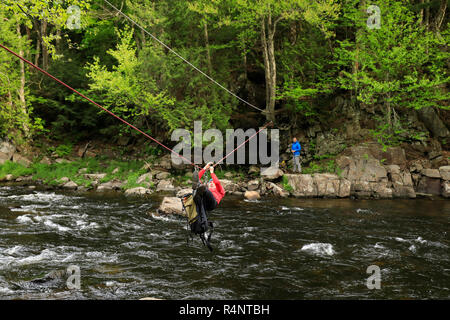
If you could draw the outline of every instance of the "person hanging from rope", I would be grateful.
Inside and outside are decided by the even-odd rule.
[[[198,206],[202,205],[206,211],[211,211],[215,209],[225,195],[225,191],[217,177],[214,172],[214,167],[212,162],[210,162],[202,169],[198,173],[194,170],[193,179],[193,189],[195,189],[194,201]],[[207,184],[200,184],[201,179],[207,170],[209,170],[211,178]]]
[[[213,250],[210,244],[211,237],[214,227],[212,222],[208,221],[207,212],[211,211],[217,208],[218,205],[225,195],[225,191],[216,175],[214,173],[214,167],[211,162],[198,172],[195,168],[192,181],[193,192],[185,195],[181,197],[182,205],[187,217],[188,227],[191,231],[191,233],[199,235],[204,245],[206,245],[211,252]],[[208,169],[210,172],[211,178],[207,184],[201,184],[201,179]],[[209,229],[210,231],[209,235],[205,238],[205,234]]]

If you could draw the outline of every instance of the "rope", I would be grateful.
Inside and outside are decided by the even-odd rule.
[[[190,161],[190,160],[174,151],[149,135],[133,125],[129,123],[115,114],[109,110],[103,107],[94,101],[65,83],[52,75],[46,71],[35,65],[18,54],[6,47],[0,43],[0,47],[4,49],[18,58],[52,79],[66,87],[80,96],[91,103],[105,111],[114,117],[127,125],[132,128],[141,133],[145,136],[176,155],[183,159],[187,161],[195,167],[200,168],[196,164]]]
[[[199,169],[201,168],[182,155],[174,151],[135,126],[129,123],[112,112],[94,101],[62,81],[41,68],[35,65],[31,62],[21,56],[5,46],[0,43],[0,47],[4,49],[18,58],[31,66],[52,79],[57,82],[61,84],[72,91],[91,103],[100,108],[106,112],[127,125],[145,136],[158,144],[169,151],[180,157]],[[273,123],[269,122],[257,132],[250,137],[229,153],[224,157],[217,162],[213,167],[215,167],[248,142],[256,136],[260,132]]]
[[[149,32],[135,21],[116,7],[106,0],[104,0],[108,5],[114,9],[124,17],[154,39],[156,41],[179,58],[201,74],[225,91],[247,105],[263,113],[266,113],[266,110],[261,109],[240,97],[222,85],[210,76],[201,70],[186,59],[174,50],[160,40],[155,36]]]
[[[242,143],[240,145],[230,152],[224,157],[217,162],[216,163],[213,167],[215,167],[232,154],[244,145],[249,141],[255,137],[256,137],[257,134],[269,126],[272,125],[272,122],[270,122],[268,123],[258,131]]]

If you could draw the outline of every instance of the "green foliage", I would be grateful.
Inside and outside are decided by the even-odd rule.
[[[283,176],[282,179],[282,185],[283,189],[289,192],[292,192],[293,191],[293,187],[289,184],[288,178],[285,176]]]
[[[63,157],[67,156],[71,154],[73,150],[73,145],[71,144],[62,144],[57,147],[56,148],[54,152],[59,156],[57,157]]]
[[[334,159],[329,159],[331,160],[311,161],[307,167],[303,167],[302,169],[302,173],[306,174],[323,173],[334,173],[338,175],[339,176],[341,175],[342,171],[337,165]]]
[[[334,98],[338,96],[350,101],[355,112],[371,110],[382,117],[372,132],[374,138],[385,147],[403,142],[422,141],[428,137],[428,132],[420,132],[395,117],[406,108],[415,109],[433,107],[449,109],[448,70],[450,30],[442,24],[441,30],[433,30],[420,21],[420,9],[415,1],[380,0],[375,3],[381,10],[381,29],[367,29],[367,2],[356,0],[335,1],[277,0],[193,0],[188,2],[180,0],[162,1],[127,0],[113,2],[132,18],[197,67],[213,77],[219,83],[253,104],[264,105],[265,73],[262,46],[263,31],[269,32],[269,14],[273,29],[274,59],[276,63],[277,118],[282,126],[288,122],[304,130],[308,124],[329,122]],[[0,3],[0,42],[43,67],[44,50],[49,53],[48,71],[137,127],[165,140],[175,128],[193,129],[194,120],[203,120],[203,129],[214,128],[223,130],[234,124],[256,126],[246,119],[250,117],[260,124],[264,116],[247,112],[251,110],[188,65],[121,16],[113,14],[101,2],[82,0],[53,1],[39,0],[5,0]],[[18,59],[1,49],[0,54],[0,135],[20,143],[41,137],[64,141],[73,141],[138,134],[53,81],[25,66],[23,73]],[[81,7],[82,30],[68,30],[66,24],[70,4]],[[143,156],[159,156],[161,151],[150,147],[142,151]],[[430,20],[434,20],[438,9],[436,5],[430,12]],[[55,152],[63,156],[71,152],[63,147]],[[314,154],[315,141],[311,140],[310,153]],[[41,35],[44,19],[47,27],[45,35]]]
[[[20,164],[10,161],[5,161],[4,164],[0,165],[0,180],[4,178],[6,175],[11,174],[14,178],[22,176],[27,176],[31,174],[33,174],[34,170],[32,168],[28,168]]]
[[[449,93],[441,88],[449,81],[448,69],[446,63],[450,54],[441,50],[446,42],[445,38],[427,30],[419,22],[417,14],[409,9],[404,2],[389,0],[377,1],[382,14],[380,29],[369,29],[366,25],[367,16],[364,10],[358,7],[358,1],[347,1],[344,10],[345,17],[349,23],[353,23],[357,29],[356,40],[346,39],[338,41],[339,46],[335,51],[335,63],[340,69],[337,83],[340,88],[353,91],[360,103],[367,105],[383,106],[382,111],[388,116],[387,123],[391,126],[391,108],[400,107],[405,107],[417,109],[432,106],[448,108],[446,102],[450,97]],[[382,139],[391,139],[388,135]]]

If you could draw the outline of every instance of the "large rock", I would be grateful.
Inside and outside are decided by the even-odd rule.
[[[16,150],[16,147],[12,144],[6,141],[0,141],[0,164],[3,164],[5,161],[10,160],[12,159],[13,155]]]
[[[184,188],[186,189],[181,189],[176,193],[176,197],[181,197],[187,194],[193,193],[193,189],[191,188]]]
[[[20,164],[26,167],[28,167],[32,162],[30,160],[23,156],[17,153],[14,153],[12,158],[13,162],[19,163]]]
[[[353,159],[375,159],[379,161],[383,160],[384,164],[389,165],[393,164],[398,165],[403,170],[406,166],[406,157],[404,149],[400,147],[390,147],[384,150],[380,144],[376,143],[364,143],[364,144],[353,146],[347,149],[343,152],[343,156],[347,156]]]
[[[0,178],[0,182],[6,181],[10,181],[14,180],[14,176],[12,174],[8,174],[2,178]]]
[[[247,187],[248,190],[250,191],[254,191],[258,189],[260,185],[260,183],[258,179],[254,179],[254,180],[249,181]]]
[[[319,132],[316,139],[316,143],[315,156],[331,155],[330,154],[334,155],[338,154],[344,150],[347,146],[346,137],[338,134],[336,135],[330,132]],[[289,158],[292,159],[292,154]]]
[[[449,181],[450,179],[450,166],[443,166],[439,168],[439,172],[442,179],[446,181]]]
[[[450,181],[443,181],[442,186],[442,196],[446,198],[450,198]]]
[[[158,184],[156,190],[157,191],[174,191],[175,189],[175,187],[173,185],[171,180],[161,180]]]
[[[161,180],[168,179],[170,177],[170,173],[168,172],[160,172],[156,174],[155,177],[156,179]]]
[[[97,191],[100,192],[112,190],[120,190],[123,184],[122,182],[115,180],[113,180],[108,182],[100,184],[97,188]]]
[[[429,176],[422,176],[419,181],[416,190],[418,193],[422,193],[436,195],[440,195],[441,193],[441,179],[428,177]]]
[[[257,191],[247,191],[244,193],[244,197],[248,200],[257,200],[261,198],[260,193]]]
[[[313,197],[317,196],[317,190],[314,184],[313,177],[309,174],[286,174],[285,177],[287,177],[288,184],[293,188],[292,194],[297,197]]]
[[[266,189],[269,190],[271,190],[274,195],[281,197],[287,197],[289,196],[289,192],[285,190],[281,187],[272,182],[268,182],[267,185]]]
[[[406,159],[406,155],[404,149],[400,147],[388,147],[386,151],[382,152],[382,159],[386,159],[383,162],[387,165],[398,165],[401,169],[405,169],[407,163]]]
[[[261,169],[261,176],[266,180],[275,180],[283,176],[284,173],[283,172],[280,168],[276,167],[269,167]]]
[[[78,186],[75,182],[71,181],[68,182],[63,185],[63,188],[71,190],[75,190],[79,187]]]
[[[219,179],[219,181],[226,192],[227,193],[231,193],[239,191],[240,187],[239,188],[238,184],[237,184],[230,180],[224,179]]]
[[[292,194],[297,197],[339,197],[341,198],[350,196],[351,188],[351,184],[349,180],[340,178],[336,175],[332,174],[314,174],[314,176],[307,174],[286,174],[288,183],[293,189]]]
[[[387,171],[380,163],[377,159],[367,157],[359,158],[353,158],[346,156],[340,156],[336,161],[336,163],[342,171],[341,176],[351,181],[363,181],[374,182],[387,181]]]
[[[418,110],[417,111],[419,118],[432,133],[434,137],[439,138],[446,138],[450,136],[450,132],[449,131],[434,109],[430,107],[425,107]]]
[[[431,178],[435,178],[439,179],[441,178],[440,171],[437,169],[423,169],[421,172],[422,175]]]
[[[405,171],[401,172],[399,167],[395,165],[391,165],[386,167],[387,169],[389,178],[392,184],[393,193],[393,197],[400,198],[415,198],[416,196],[415,190],[414,190],[412,177],[409,171]]]
[[[147,182],[151,182],[152,180],[152,173],[150,172],[148,173],[146,173],[140,176],[139,177],[136,182],[137,184],[141,184]]]
[[[371,197],[375,198],[384,199],[393,197],[393,190],[387,186],[387,182],[377,182],[359,181],[352,184],[351,194],[359,198],[371,198]]]
[[[162,202],[159,208],[158,209],[158,213],[163,214],[172,214],[185,215],[183,211],[182,202],[181,204],[181,199],[177,197],[164,197]]]
[[[128,189],[125,191],[125,195],[128,196],[142,196],[151,194],[151,190],[147,189],[143,187],[138,187],[134,188]]]

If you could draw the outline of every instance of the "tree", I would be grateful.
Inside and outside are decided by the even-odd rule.
[[[392,128],[396,107],[405,107],[417,109],[428,107],[449,107],[442,103],[450,98],[443,88],[449,79],[448,70],[445,66],[450,54],[440,49],[446,44],[445,40],[428,31],[421,25],[419,17],[406,6],[398,1],[384,0],[377,3],[382,13],[380,29],[369,29],[366,24],[367,16],[360,10],[354,11],[350,17],[359,30],[355,41],[347,39],[338,42],[340,46],[336,51],[336,63],[341,69],[341,75],[338,79],[339,86],[344,89],[355,90],[358,101],[366,105],[381,105],[386,116],[386,122]],[[358,68],[354,69],[354,63],[358,63]],[[355,7],[351,1],[350,9]],[[448,38],[448,33],[443,35]]]
[[[266,93],[266,108],[265,112],[267,120],[275,121],[275,106],[277,91],[277,69],[275,43],[276,43],[277,28],[281,22],[287,23],[298,20],[303,20],[319,28],[325,35],[330,36],[331,34],[328,28],[329,21],[335,18],[338,7],[334,0],[316,1],[294,0],[261,0],[257,1],[243,0],[237,0],[233,2],[237,17],[235,18],[241,26],[241,32],[248,33],[250,28],[259,37],[264,64]]]

